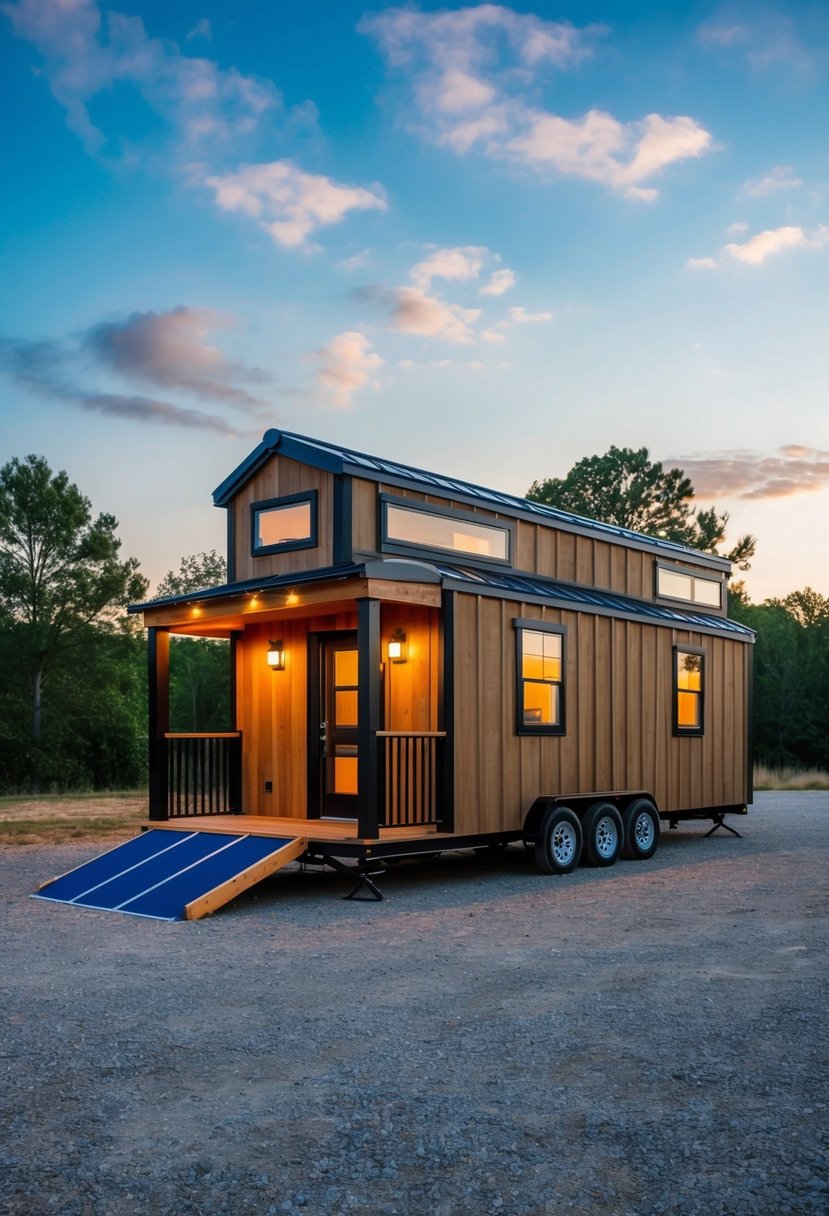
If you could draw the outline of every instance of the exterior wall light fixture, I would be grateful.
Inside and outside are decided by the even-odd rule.
[[[408,655],[407,638],[405,631],[399,627],[394,630],[388,643],[388,658],[391,663],[406,663]]]
[[[285,671],[285,650],[282,640],[275,641],[271,640],[269,646],[267,653],[267,662],[272,671]]]

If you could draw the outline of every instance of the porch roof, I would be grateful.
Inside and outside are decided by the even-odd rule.
[[[754,632],[741,624],[723,617],[673,607],[593,588],[512,571],[484,571],[451,564],[399,559],[377,559],[239,582],[150,601],[128,607],[130,613],[214,603],[276,590],[288,590],[317,583],[329,585],[338,581],[353,584],[354,580],[379,580],[398,583],[440,585],[443,589],[513,598],[573,610],[728,636],[747,642],[754,641]]]
[[[726,558],[692,549],[679,543],[646,535],[627,528],[604,523],[548,505],[412,466],[359,452],[336,444],[285,431],[268,429],[260,443],[213,492],[214,506],[225,507],[250,478],[278,451],[284,456],[331,473],[361,477],[394,486],[413,487],[433,493],[437,490],[454,499],[473,505],[485,504],[490,508],[506,514],[539,522],[547,521],[570,531],[600,535],[630,547],[650,549],[678,560],[692,560],[695,564],[729,572],[732,563]]]

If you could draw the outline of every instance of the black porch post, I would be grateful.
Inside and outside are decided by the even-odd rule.
[[[379,820],[379,772],[377,731],[381,729],[381,662],[380,601],[371,599],[362,599],[357,601],[358,630],[358,832],[361,837],[372,838],[377,836]]]
[[[148,735],[149,769],[149,816],[151,820],[166,820],[168,816],[168,742],[165,736],[169,729],[169,655],[170,637],[167,629],[159,627],[150,627],[148,631],[148,692],[149,712]]]

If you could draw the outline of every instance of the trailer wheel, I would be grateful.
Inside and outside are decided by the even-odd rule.
[[[582,829],[577,816],[567,807],[551,806],[545,811],[541,825],[539,839],[535,846],[534,854],[537,867],[544,873],[553,874],[568,873],[575,869],[579,862],[582,850]]]
[[[624,834],[622,819],[618,811],[611,803],[600,801],[590,805],[584,816],[582,825],[584,837],[584,860],[586,864],[599,867],[610,866],[616,861],[622,849]]]
[[[646,860],[653,856],[657,849],[660,837],[660,822],[658,813],[654,805],[649,799],[641,798],[630,803],[623,812],[624,837],[623,856],[629,859]]]

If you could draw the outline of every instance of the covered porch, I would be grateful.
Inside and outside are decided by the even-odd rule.
[[[148,630],[150,817],[154,827],[198,819],[199,830],[238,831],[243,815],[245,831],[356,845],[452,832],[451,762],[447,704],[445,616],[439,572],[421,563],[378,561],[247,584],[236,584],[138,606]],[[170,637],[176,635],[230,640],[231,719],[228,730],[208,733],[172,732],[169,713]]]

